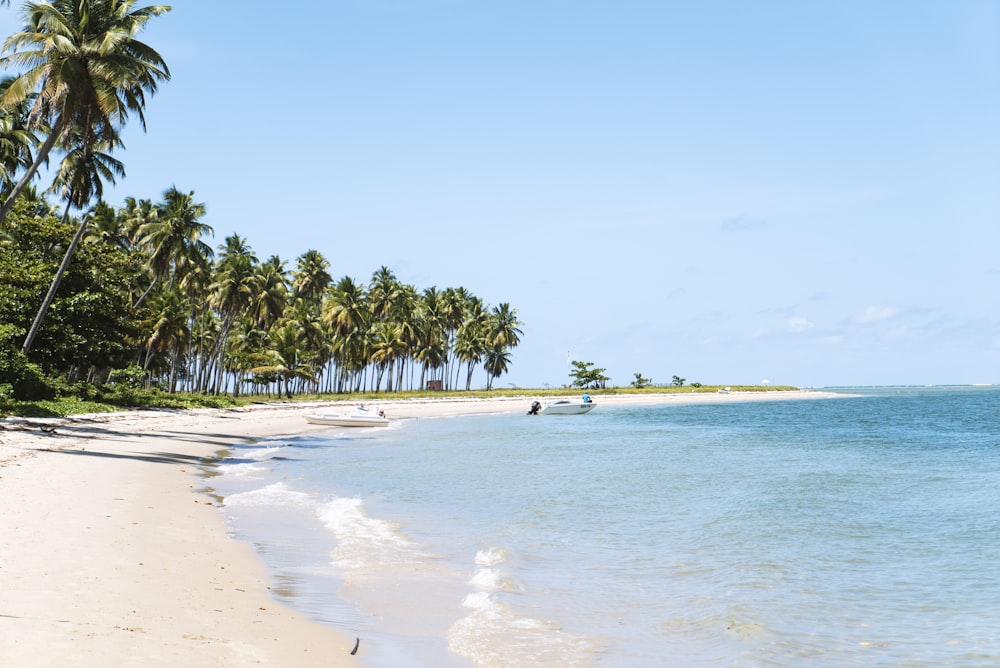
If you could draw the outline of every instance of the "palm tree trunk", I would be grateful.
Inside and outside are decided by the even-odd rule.
[[[78,229],[64,255],[63,259],[46,296],[26,337],[22,347],[22,353],[26,355],[30,350],[47,310],[54,298],[55,294],[72,257],[82,237],[89,222],[89,217],[85,215]],[[64,215],[64,219],[68,216],[70,204],[68,201]],[[0,211],[0,220],[6,214]]]

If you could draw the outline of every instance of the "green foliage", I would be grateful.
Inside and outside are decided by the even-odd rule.
[[[635,388],[640,389],[650,386],[652,384],[652,380],[648,378],[643,377],[640,372],[635,372],[634,375],[635,379],[629,385]]]
[[[136,365],[132,365],[125,368],[112,371],[110,375],[109,382],[122,388],[139,389],[145,387],[147,374],[142,368]]]
[[[28,361],[16,346],[15,337],[20,334],[21,330],[10,325],[0,325],[0,382],[8,389],[3,394],[14,400],[37,400],[50,399],[55,396],[55,390],[46,380],[39,366]]]
[[[130,310],[130,287],[137,282],[142,270],[133,253],[104,242],[82,243],[69,266],[28,358],[53,375],[72,368],[111,367],[123,365],[134,350],[127,342],[137,336],[136,319],[127,317]],[[20,351],[21,338],[29,328],[74,231],[74,225],[64,225],[52,216],[37,216],[27,213],[19,205],[7,218],[8,236],[0,245],[0,321],[9,324],[17,331],[17,339],[10,333],[3,344]]]
[[[676,375],[672,376],[672,385],[676,387],[682,387],[687,380]]]
[[[606,368],[594,368],[593,362],[583,362],[575,360],[571,362],[573,369],[569,374],[572,380],[573,387],[588,387],[596,384],[603,388],[609,379],[605,374]]]

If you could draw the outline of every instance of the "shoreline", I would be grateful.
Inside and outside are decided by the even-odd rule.
[[[230,537],[218,500],[201,474],[203,465],[228,448],[256,439],[328,429],[308,424],[301,417],[311,410],[354,406],[357,402],[326,401],[297,404],[276,403],[226,409],[131,411],[60,418],[10,418],[0,421],[0,587],[0,665],[243,666],[363,666],[365,642],[362,637],[357,657],[350,655],[357,639],[351,631],[313,622],[272,597],[270,575],[251,545]],[[373,400],[365,404],[385,410],[390,418],[406,419],[484,413],[526,412],[533,398]],[[598,406],[694,404],[838,398],[850,395],[807,390],[760,393],[632,395],[594,395]]]

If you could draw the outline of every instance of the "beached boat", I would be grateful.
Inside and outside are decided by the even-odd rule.
[[[375,413],[359,407],[355,412],[346,414],[335,414],[331,413],[317,414],[306,414],[304,419],[311,424],[346,427],[372,427],[387,426],[390,421],[381,412]]]
[[[594,408],[595,404],[589,401],[577,401],[562,400],[544,405],[538,413],[542,415],[570,415],[583,414],[588,412]]]

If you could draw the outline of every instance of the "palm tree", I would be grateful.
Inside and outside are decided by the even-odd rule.
[[[493,379],[507,371],[511,359],[509,350],[518,345],[522,332],[519,328],[520,322],[516,316],[516,310],[511,308],[508,303],[503,303],[491,310],[485,324],[484,337],[485,349],[484,368],[487,373],[487,390],[492,389]]]
[[[501,347],[493,346],[487,350],[484,363],[484,368],[487,372],[487,390],[491,390],[494,378],[496,378],[507,371],[511,360],[510,355],[507,349]]]
[[[9,193],[15,185],[14,176],[20,169],[29,167],[33,161],[31,151],[38,143],[38,137],[28,128],[27,119],[28,107],[30,102],[30,98],[21,104],[0,109],[0,179],[0,193]],[[0,82],[0,97],[6,90],[14,78],[6,78]]]
[[[169,355],[169,392],[176,392],[177,367],[191,341],[190,312],[190,305],[188,300],[180,291],[174,290],[163,293],[151,302],[152,318],[145,329],[151,332],[145,343],[147,348],[144,369],[148,370],[155,353],[165,353]]]
[[[12,107],[32,99],[29,115],[30,128],[51,128],[33,162],[0,206],[0,221],[4,220],[18,195],[30,182],[56,145],[67,142],[76,127],[83,135],[83,153],[89,154],[91,145],[100,143],[107,147],[119,145],[119,131],[134,111],[145,130],[144,108],[146,95],[155,93],[159,82],[169,80],[169,70],[159,53],[135,38],[151,18],[168,12],[171,8],[160,5],[135,8],[135,0],[54,0],[50,2],[26,2],[24,12],[26,26],[5,40],[3,51],[9,54],[0,59],[0,65],[18,70],[25,68],[0,97],[0,107]]]
[[[89,213],[90,219],[89,231],[85,237],[85,242],[98,242],[105,243],[122,250],[130,250],[132,246],[131,239],[124,225],[123,219],[113,207],[102,200],[97,202]]]
[[[333,287],[323,305],[323,322],[330,330],[332,337],[332,349],[333,359],[337,366],[337,391],[342,391],[349,378],[349,374],[359,371],[366,363],[367,334],[371,319],[371,315],[364,287],[346,275]]]
[[[291,320],[282,320],[271,332],[271,347],[266,353],[269,363],[250,369],[250,373],[263,374],[274,374],[285,381],[285,394],[289,399],[292,395],[290,382],[294,378],[309,380],[314,379],[315,371],[305,343],[302,328],[295,322]]]
[[[277,256],[273,256],[265,262],[258,266],[256,270],[257,274],[255,286],[258,292],[253,296],[250,308],[250,316],[258,327],[265,330],[269,329],[282,314],[287,306],[288,300],[288,286],[284,262]]]
[[[509,303],[502,303],[498,306],[493,308],[488,319],[487,338],[488,345],[509,348],[516,347],[520,341],[520,336],[523,332],[518,327],[521,323],[517,318],[517,311],[510,308]]]
[[[164,192],[164,201],[157,209],[156,216],[149,216],[136,232],[140,244],[148,253],[148,266],[153,279],[146,291],[132,307],[137,308],[160,279],[169,278],[171,286],[175,280],[176,266],[201,256],[210,258],[213,253],[209,245],[200,240],[203,235],[213,233],[213,228],[201,221],[206,212],[205,204],[194,202],[194,192],[183,193],[174,186]]]
[[[255,266],[257,259],[244,239],[235,234],[226,238],[217,267],[215,282],[210,286],[211,295],[209,302],[222,316],[222,324],[213,356],[217,365],[214,391],[218,394],[222,389],[222,380],[225,369],[224,357],[228,336],[236,319],[247,313],[257,291]]]
[[[53,187],[61,190],[67,202],[63,217],[64,221],[68,220],[70,208],[74,206],[81,209],[94,197],[100,199],[103,194],[103,180],[106,179],[114,183],[115,177],[124,175],[124,169],[121,163],[108,154],[99,151],[100,144],[81,142],[67,154],[60,166]],[[59,267],[47,293],[25,338],[22,348],[24,355],[29,352],[42,322],[89,222],[89,215],[84,215]]]
[[[297,263],[292,284],[296,297],[304,299],[309,303],[319,305],[326,290],[332,281],[332,276],[328,273],[329,263],[318,250],[308,250],[297,259]]]
[[[392,271],[387,266],[383,266],[373,273],[368,292],[370,309],[375,319],[385,321],[389,319],[391,312],[395,306],[400,294],[401,285]]]

